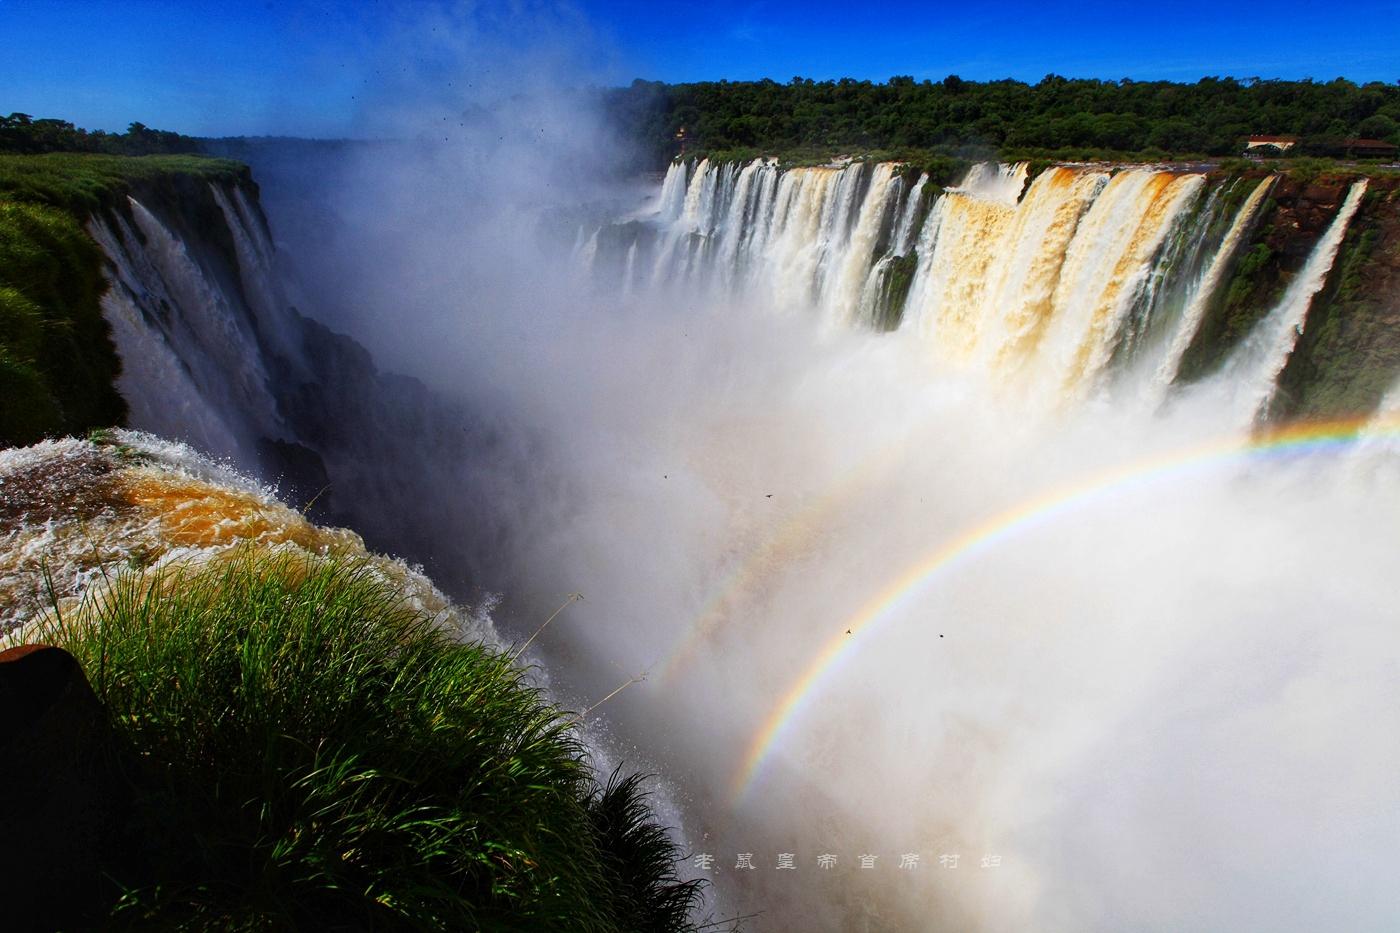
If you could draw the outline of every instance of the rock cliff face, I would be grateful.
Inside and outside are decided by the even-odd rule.
[[[1315,300],[1308,324],[1287,367],[1280,376],[1277,416],[1327,416],[1374,409],[1400,374],[1400,176],[1374,179],[1343,244],[1325,290]]]
[[[189,178],[140,187],[90,218],[89,231],[102,249],[110,287],[102,302],[123,367],[117,385],[129,408],[128,424],[231,461],[240,469],[277,488],[282,498],[315,519],[356,528],[376,548],[430,565],[444,585],[459,591],[473,583],[476,556],[471,543],[489,539],[488,521],[471,496],[440,497],[432,491],[471,488],[472,453],[493,442],[491,433],[459,406],[446,402],[415,380],[379,372],[365,348],[296,312],[282,291],[270,234],[250,176],[212,184]]]
[[[1372,177],[1322,289],[1313,300],[1306,324],[1280,378],[1269,413],[1276,418],[1337,416],[1371,411],[1400,374],[1400,175]],[[1278,179],[1224,287],[1215,298],[1182,364],[1181,377],[1190,380],[1212,372],[1277,301],[1307,262],[1312,250],[1337,213],[1355,176],[1324,175],[1307,180],[1285,174]]]

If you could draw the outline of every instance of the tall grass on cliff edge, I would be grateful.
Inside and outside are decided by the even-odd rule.
[[[111,715],[136,799],[105,866],[121,893],[103,926],[266,929],[391,929],[640,931],[693,929],[700,884],[676,878],[677,851],[648,809],[636,778],[613,778],[600,788],[564,718],[527,684],[509,658],[484,646],[456,642],[362,562],[244,550],[226,562],[162,574],[127,574],[44,634],[77,656]]]

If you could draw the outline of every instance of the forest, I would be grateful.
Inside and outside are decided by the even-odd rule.
[[[1358,84],[1342,78],[1326,82],[1206,77],[1192,84],[1157,81],[1071,79],[1051,74],[1033,85],[1018,80],[970,81],[951,75],[938,82],[897,75],[882,83],[849,79],[821,81],[797,77],[785,84],[771,80],[669,84],[638,79],[628,87],[604,91],[607,111],[624,133],[638,140],[644,160],[656,165],[677,154],[681,129],[688,152],[751,150],[768,154],[845,149],[979,149],[994,154],[1095,150],[1106,157],[1139,153],[1153,158],[1239,155],[1249,135],[1286,135],[1300,137],[1290,155],[1337,155],[1348,139],[1365,138],[1400,144],[1400,82]]]
[[[126,133],[111,133],[101,130],[88,130],[76,127],[72,122],[54,118],[36,118],[28,114],[16,112],[0,118],[0,153],[39,154],[55,152],[82,152],[112,155],[137,156],[141,155],[194,153],[202,150],[199,140],[176,132],[152,129],[139,122],[131,122]]]

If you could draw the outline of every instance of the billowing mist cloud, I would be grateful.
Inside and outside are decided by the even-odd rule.
[[[1393,917],[1400,689],[1395,618],[1400,480],[1393,454],[1381,448],[1338,456],[1183,458],[1180,452],[1240,429],[1234,414],[1209,393],[1160,414],[1103,400],[1068,406],[1008,404],[990,380],[935,365],[924,336],[910,328],[888,335],[819,327],[811,314],[662,287],[628,295],[579,271],[596,217],[637,211],[650,188],[619,183],[609,169],[625,155],[580,87],[589,81],[565,17],[509,48],[453,17],[432,17],[392,37],[375,61],[398,61],[417,38],[432,43],[371,95],[363,120],[405,141],[318,154],[314,173],[269,164],[265,181],[274,227],[302,275],[308,311],[364,341],[382,362],[477,404],[526,441],[487,488],[423,489],[424,496],[480,496],[513,533],[492,543],[503,625],[524,636],[572,590],[585,594],[536,643],[557,689],[583,707],[635,674],[648,674],[593,714],[615,754],[656,769],[681,807],[691,850],[714,855],[720,913],[759,913],[755,929],[1162,930],[1381,928]],[[741,794],[736,789],[755,738],[824,648],[937,551],[1000,515],[1007,532],[906,589],[814,685]],[[796,853],[797,871],[775,871],[779,853]],[[755,871],[733,869],[738,853],[754,853]],[[902,854],[919,853],[918,868],[898,869]]]

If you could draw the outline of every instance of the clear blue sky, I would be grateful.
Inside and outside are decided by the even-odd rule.
[[[1304,2],[1060,3],[1013,0],[991,3],[730,2],[674,3],[616,0],[409,3],[386,0],[107,0],[0,0],[0,110],[63,117],[90,128],[122,129],[131,120],[196,134],[279,132],[322,135],[373,131],[366,112],[426,85],[500,86],[542,74],[589,83],[625,83],[637,76],[671,81],[844,76],[882,80],[897,73],[937,79],[953,72],[969,79],[1012,77],[1033,81],[1050,72],[1075,77],[1193,80],[1205,75],[1400,81],[1400,0],[1330,3]]]

